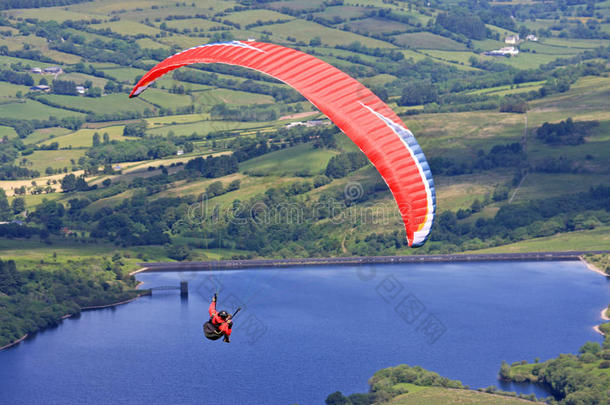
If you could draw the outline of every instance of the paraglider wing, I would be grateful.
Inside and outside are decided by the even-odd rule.
[[[405,226],[409,246],[421,246],[429,235],[435,212],[435,191],[430,169],[423,153],[413,135],[391,109],[368,89],[347,74],[315,57],[296,50],[272,44],[249,41],[234,41],[222,43],[213,43],[192,48],[173,55],[157,65],[144,75],[131,92],[130,97],[138,96],[156,79],[173,70],[186,65],[198,63],[222,63],[250,68],[271,76],[291,86],[305,97],[340,128],[362,151],[377,169],[393,193]]]

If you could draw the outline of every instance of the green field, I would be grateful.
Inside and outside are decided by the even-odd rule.
[[[418,391],[401,395],[392,399],[388,404],[391,405],[456,405],[460,404],[479,405],[504,405],[519,404],[524,405],[532,402],[527,400],[496,395],[469,390],[461,390],[432,387],[427,387]]]
[[[564,57],[568,57],[570,55],[574,55],[582,51],[582,49],[566,47],[564,46],[551,45],[547,43],[533,42],[526,42],[519,46],[520,51],[524,51],[533,52],[539,54],[564,55]]]
[[[100,99],[78,96],[56,95],[45,95],[40,97],[54,103],[69,108],[77,109],[99,114],[107,114],[120,113],[126,111],[133,111],[142,112],[146,109],[153,109],[152,105],[139,98],[130,99],[124,94],[112,94],[103,96]]]
[[[365,34],[386,34],[406,31],[409,27],[408,25],[395,21],[377,17],[372,17],[364,19],[359,19],[351,22],[347,25],[352,31]]]
[[[96,26],[102,29],[109,29],[114,32],[124,35],[131,35],[142,34],[150,36],[154,36],[160,33],[160,30],[154,28],[147,25],[132,21],[122,20],[120,21],[110,22],[99,24]]]
[[[435,179],[435,186],[437,194],[437,204],[439,212],[446,210],[456,210],[461,208],[465,209],[470,207],[475,200],[483,201],[485,197],[491,194],[496,186],[507,182],[511,180],[511,174],[508,172],[496,171],[491,175],[469,174],[457,176],[437,176]]]
[[[566,188],[573,192],[585,192],[594,186],[607,184],[608,174],[589,174],[585,176],[569,173],[560,173],[556,174],[550,173],[532,173],[527,175],[514,201],[523,201],[561,195],[565,193]]]
[[[85,155],[85,150],[46,150],[44,151],[36,151],[27,157],[28,161],[33,165],[29,166],[28,164],[28,168],[37,170],[44,175],[44,171],[48,167],[55,169],[62,169],[66,167],[70,170],[73,165],[71,161],[74,160],[76,163],[80,157]]]
[[[248,24],[254,23],[259,21],[263,23],[273,22],[279,20],[293,20],[294,17],[271,10],[259,9],[254,10],[249,10],[232,13],[226,16],[226,20],[235,23],[240,24],[242,27]]]
[[[20,92],[23,94],[27,93],[29,90],[29,86],[18,85],[6,82],[0,82],[0,102],[4,103],[8,100],[11,100],[15,98],[17,93]]]
[[[465,50],[467,48],[462,44],[455,41],[435,34],[424,32],[417,33],[407,33],[395,36],[398,43],[404,46],[415,49],[431,49],[453,51]]]
[[[74,82],[80,85],[84,84],[86,81],[90,81],[94,84],[92,85],[103,89],[108,80],[94,76],[89,75],[80,73],[68,73],[70,74],[65,74],[61,76],[61,80],[69,80]]]
[[[46,120],[51,116],[58,118],[73,117],[83,117],[84,115],[80,113],[52,107],[43,104],[33,100],[27,99],[20,102],[16,102],[4,104],[0,104],[0,116],[9,118],[20,119],[30,119],[33,117]]]
[[[323,44],[333,46],[340,44],[347,45],[357,41],[369,47],[392,48],[392,44],[354,33],[342,31],[335,29],[326,27],[311,21],[298,20],[281,24],[265,25],[253,28],[256,32],[269,31],[273,33],[273,38],[279,42],[286,42],[287,37],[299,38],[299,40],[308,43],[313,37],[321,37]]]
[[[314,13],[314,16],[321,17],[327,20],[333,21],[333,19],[337,17],[343,19],[352,19],[364,16],[366,11],[361,7],[349,6],[332,6],[325,8],[324,12]]]
[[[89,20],[94,16],[91,14],[86,14],[70,10],[67,10],[62,7],[51,7],[45,8],[45,12],[41,13],[40,10],[34,9],[25,9],[11,10],[7,12],[10,16],[23,19],[28,18],[35,18],[48,21],[53,20],[61,23],[67,20]]]
[[[41,143],[58,142],[60,148],[69,147],[75,148],[90,147],[92,146],[92,138],[94,133],[98,133],[101,141],[104,133],[109,133],[109,140],[116,140],[139,139],[135,138],[123,137],[123,126],[113,126],[111,127],[106,127],[102,129],[81,129],[69,134],[55,137],[48,141],[41,142]]]
[[[195,133],[203,135],[211,132],[240,130],[249,129],[264,128],[269,126],[269,123],[253,122],[223,121],[206,120],[197,122],[172,125],[157,126],[147,131],[147,134],[154,135],[166,135],[171,131],[178,136],[186,136]]]
[[[382,86],[388,83],[390,83],[398,79],[394,76],[387,74],[381,74],[374,76],[360,79],[359,81],[363,84],[368,87],[371,86]]]
[[[533,252],[556,251],[583,250],[610,250],[610,226],[602,226],[592,230],[587,230],[564,233],[560,233],[552,236],[532,239],[496,247],[470,251],[470,253],[510,253]]]
[[[193,104],[191,96],[187,95],[173,94],[167,92],[159,89],[153,88],[149,89],[140,96],[138,98],[156,106],[163,108],[175,109],[182,107],[186,107]]]
[[[204,30],[202,31],[216,30],[223,27],[225,28],[229,27],[220,23],[207,20],[192,18],[194,19],[185,19],[166,21],[165,23],[168,28],[175,29],[182,31],[186,30],[193,31],[195,28],[199,31]],[[201,42],[205,42],[205,39],[202,38]]]
[[[474,90],[467,93],[470,94],[488,94],[501,95],[508,94],[507,91],[514,92],[521,92],[534,90],[538,90],[546,81],[537,81],[533,82],[521,83],[517,85],[506,85],[486,88],[478,90]]]
[[[145,75],[146,71],[139,69],[133,68],[115,67],[109,68],[100,69],[109,77],[121,82],[129,84],[134,84],[136,77]]]
[[[146,49],[168,49],[171,47],[166,44],[163,44],[157,41],[155,41],[150,38],[141,38],[136,41],[136,42],[141,48]]]
[[[17,137],[17,133],[15,131],[12,127],[0,126],[0,139],[4,139],[5,137],[9,139],[15,138]]]
[[[280,10],[283,8],[286,8],[295,11],[310,10],[319,7],[325,0],[295,0],[293,1],[278,1],[267,3],[266,6],[273,9]]]
[[[126,265],[126,270],[133,271],[141,267],[137,264],[143,260],[136,256],[141,253],[148,260],[171,261],[167,256],[163,248],[158,246],[143,246],[132,249],[120,249],[111,244],[77,244],[72,240],[60,237],[53,237],[50,244],[39,241],[35,238],[31,240],[9,239],[0,238],[0,250],[19,264],[26,264],[31,265],[42,260],[51,262],[64,263],[70,260],[74,261],[79,259],[104,256],[105,257],[112,257],[115,253],[120,252]],[[210,251],[210,255],[215,254]]]
[[[311,173],[312,175],[321,173],[326,166],[331,157],[337,153],[333,151],[325,149],[314,149],[312,145],[306,144],[269,153],[247,161],[240,166],[240,170],[246,173],[251,172],[259,174],[268,174],[291,175],[301,172]]]
[[[264,104],[273,104],[274,100],[271,96],[260,94],[249,93],[236,90],[226,89],[215,89],[198,92],[195,94],[196,102],[205,106],[210,106],[223,103],[230,105],[241,105]]]
[[[59,127],[54,127],[52,128],[44,128],[36,130],[32,134],[28,135],[26,139],[28,143],[35,144],[65,135],[70,134],[72,131],[68,129]]]
[[[154,127],[171,124],[172,125],[189,123],[198,122],[204,120],[209,120],[211,116],[207,113],[202,113],[200,114],[193,114],[177,115],[158,117],[148,118],[144,120],[148,123],[149,128]]]

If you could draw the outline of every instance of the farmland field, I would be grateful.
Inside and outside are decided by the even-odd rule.
[[[47,119],[51,116],[59,118],[79,116],[83,116],[83,114],[77,112],[51,107],[33,100],[28,99],[4,104],[0,104],[0,116],[9,118],[20,119],[30,119],[34,117],[38,119]]]
[[[248,24],[260,22],[265,23],[273,22],[277,20],[293,20],[294,17],[271,10],[258,9],[256,10],[250,10],[229,14],[226,18],[228,21],[239,24],[242,26],[244,26]]]
[[[202,19],[194,18],[190,19],[186,19],[174,20],[165,22],[166,26],[170,28],[177,29],[180,31],[187,30],[193,31],[195,28],[199,31],[207,31],[211,29],[213,30],[221,28],[228,28],[228,26],[220,23]],[[202,43],[206,41],[202,39]]]
[[[52,127],[46,128],[39,129],[28,135],[26,139],[30,143],[34,144],[51,139],[72,133],[73,131],[65,128],[59,127]]]
[[[28,160],[32,165],[28,167],[33,170],[37,170],[42,173],[44,173],[46,168],[50,167],[54,169],[72,168],[74,165],[72,161],[76,162],[81,157],[85,155],[85,150],[46,150],[44,151],[36,151],[31,155],[27,157]]]
[[[136,77],[141,76],[147,72],[139,69],[131,68],[117,67],[115,68],[105,68],[101,70],[108,75],[108,76],[121,82],[124,82],[129,84],[133,84]]]
[[[294,1],[278,1],[267,3],[266,7],[277,10],[281,10],[282,8],[286,8],[295,11],[299,11],[311,9],[315,9],[324,3],[324,0],[298,0]]]
[[[91,147],[93,134],[98,133],[101,141],[103,133],[108,133],[110,140],[117,140],[138,139],[136,138],[123,137],[123,126],[114,126],[112,127],[106,127],[102,129],[81,129],[70,134],[60,136],[56,136],[50,141],[54,142],[58,142],[60,148],[69,147],[76,148]]]
[[[419,49],[431,49],[453,51],[465,50],[467,48],[462,44],[450,39],[429,33],[407,33],[395,36],[397,43],[410,48]]]
[[[29,91],[29,87],[21,85],[12,84],[7,82],[0,82],[0,101],[4,102],[5,99],[13,99],[19,91],[24,94]]]
[[[93,85],[98,87],[103,88],[107,82],[107,80],[102,78],[85,74],[79,73],[70,73],[68,74],[62,75],[62,80],[69,80],[74,82],[80,85],[84,84],[87,81],[92,81]]]
[[[211,132],[239,130],[257,128],[263,128],[269,126],[269,123],[263,122],[250,122],[228,121],[223,121],[206,120],[198,122],[186,123],[173,125],[173,124],[158,126],[148,130],[147,133],[151,135],[167,135],[170,131],[179,136],[185,136],[190,135],[193,133],[202,134],[206,134]]]
[[[287,175],[302,172],[306,172],[312,174],[318,174],[322,172],[331,157],[337,153],[326,150],[317,150],[308,145],[300,145],[295,147],[270,153],[264,156],[258,157],[250,160],[241,166],[241,170],[246,173],[250,172],[254,172],[258,174],[266,173],[270,174],[275,173],[282,175]]]
[[[12,127],[2,126],[0,126],[0,139],[7,138],[9,139],[17,137],[17,133],[15,131]]]
[[[139,97],[139,99],[146,101],[151,104],[164,108],[175,108],[184,107],[188,106],[192,104],[191,96],[186,95],[172,94],[168,94],[167,92],[152,88],[154,89],[150,89]]]
[[[362,7],[346,6],[334,6],[328,7],[323,11],[325,12],[314,13],[314,16],[323,18],[332,21],[336,18],[344,19],[348,20],[364,16],[367,12]]]
[[[98,114],[104,114],[119,113],[125,111],[135,111],[142,112],[148,108],[152,108],[152,105],[140,99],[131,100],[124,95],[120,94],[112,94],[103,96],[100,101],[94,98],[62,95],[45,95],[40,97],[44,99],[69,109],[77,109]]]
[[[514,398],[467,390],[461,390],[447,389],[435,387],[427,387],[411,391],[407,394],[400,395],[390,401],[389,405],[452,405],[456,404],[489,405],[513,405],[520,404],[524,405],[531,401],[523,400],[525,399]]]
[[[313,22],[300,20],[280,24],[268,25],[252,28],[255,32],[270,31],[275,39],[279,41],[285,42],[287,37],[297,37],[302,41],[307,43],[315,37],[323,38],[323,43],[327,45],[334,46],[339,44],[346,45],[358,41],[367,46],[371,47],[390,48],[394,45],[371,38],[353,33],[338,30],[326,27]]]
[[[216,104],[224,103],[230,105],[241,105],[264,104],[272,104],[274,100],[271,96],[260,94],[248,93],[240,91],[228,89],[216,89],[212,90],[209,90],[196,93],[197,103],[207,106],[212,106]]]
[[[370,17],[372,18],[361,19],[351,22],[347,25],[353,32],[368,34],[373,34],[394,33],[408,30],[408,25],[397,22],[377,17]]]

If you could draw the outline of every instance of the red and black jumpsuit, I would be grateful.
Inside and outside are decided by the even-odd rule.
[[[216,309],[216,302],[212,301],[209,308],[210,319],[204,326],[204,331],[207,338],[210,339],[215,340],[225,335],[228,337],[231,333],[232,324],[223,319],[218,315],[218,311]]]

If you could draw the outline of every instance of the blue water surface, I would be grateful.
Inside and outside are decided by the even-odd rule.
[[[145,287],[177,286],[181,280],[189,281],[189,299],[181,299],[178,291],[163,291],[116,308],[84,312],[80,317],[66,320],[58,327],[42,332],[11,349],[0,352],[0,402],[10,404],[142,404],[147,403],[208,404],[322,404],[329,393],[339,390],[345,394],[368,391],[367,380],[379,369],[404,363],[418,365],[476,388],[499,384],[497,374],[501,361],[544,360],[568,352],[575,353],[584,342],[603,340],[592,328],[599,323],[600,310],[609,302],[610,292],[606,278],[587,270],[581,262],[489,262],[481,263],[312,267],[204,272],[139,273]],[[216,284],[220,289],[219,309],[233,310],[239,303],[246,308],[237,315],[231,344],[203,340],[202,327]],[[504,389],[547,396],[542,388],[505,386]]]

